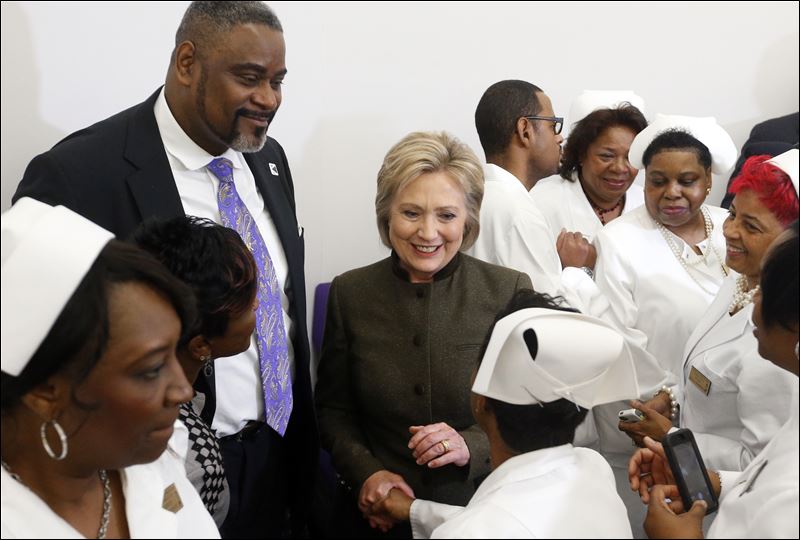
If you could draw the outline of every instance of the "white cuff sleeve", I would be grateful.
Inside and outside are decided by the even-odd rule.
[[[413,538],[430,538],[434,530],[440,525],[449,519],[463,511],[464,507],[458,506],[454,506],[421,499],[415,499],[412,503],[410,509],[410,521]]]

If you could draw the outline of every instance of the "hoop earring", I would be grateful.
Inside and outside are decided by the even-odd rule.
[[[796,345],[794,351],[795,356],[797,360],[800,360],[800,340]]]
[[[68,444],[67,437],[63,429],[55,419],[54,419],[41,423],[40,430],[40,435],[43,447],[49,457],[57,461],[60,461],[67,457],[68,453]],[[50,446],[46,436],[46,427],[51,424],[53,426],[60,440],[61,448],[61,453],[57,455]]]

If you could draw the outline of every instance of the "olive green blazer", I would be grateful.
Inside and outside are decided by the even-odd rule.
[[[474,421],[470,406],[471,377],[479,359],[480,350],[498,312],[504,308],[517,290],[532,287],[528,275],[459,254],[427,284],[411,283],[394,256],[334,278],[330,291],[325,330],[315,395],[322,445],[331,452],[335,468],[344,481],[357,492],[371,474],[383,469],[402,475],[418,497],[448,504],[466,505],[474,491],[474,479],[489,472],[488,439]],[[472,456],[466,467],[451,465],[435,469],[417,465],[408,447],[410,425],[424,425],[444,421],[463,435]]]

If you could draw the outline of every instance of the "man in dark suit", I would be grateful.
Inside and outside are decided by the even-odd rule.
[[[743,145],[739,158],[729,179],[728,188],[721,204],[725,208],[729,208],[734,196],[729,190],[732,182],[738,175],[747,158],[756,155],[769,155],[774,157],[787,151],[797,144],[800,139],[800,113],[793,113],[780,117],[769,119],[754,126],[747,141]]]
[[[179,27],[165,85],[143,103],[71,135],[30,163],[13,199],[28,197],[70,208],[126,239],[141,221],[153,217],[165,218],[185,214],[206,217],[238,229],[256,255],[266,253],[258,271],[270,284],[270,302],[262,311],[273,315],[258,327],[249,351],[217,364],[210,380],[202,381],[206,404],[203,413],[219,437],[231,492],[230,512],[221,529],[224,537],[276,537],[302,534],[318,455],[318,440],[311,395],[305,304],[303,232],[297,223],[292,179],[284,151],[266,132],[281,102],[281,87],[285,73],[285,45],[281,24],[273,12],[261,2],[193,2]],[[270,375],[281,389],[277,398],[265,389],[274,390]],[[265,300],[260,288],[257,316]]]

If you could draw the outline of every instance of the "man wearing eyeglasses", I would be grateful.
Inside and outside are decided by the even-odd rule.
[[[564,296],[568,303],[579,309],[583,307],[575,291],[587,277],[580,269],[589,255],[589,244],[583,237],[568,234],[557,250],[544,217],[529,193],[537,181],[557,173],[561,152],[563,118],[555,116],[551,100],[539,87],[521,80],[505,80],[494,84],[485,91],[475,111],[476,128],[486,156],[486,183],[480,218],[481,232],[470,254],[485,261],[525,272],[529,275],[536,291]],[[567,268],[562,271],[562,260]]]

